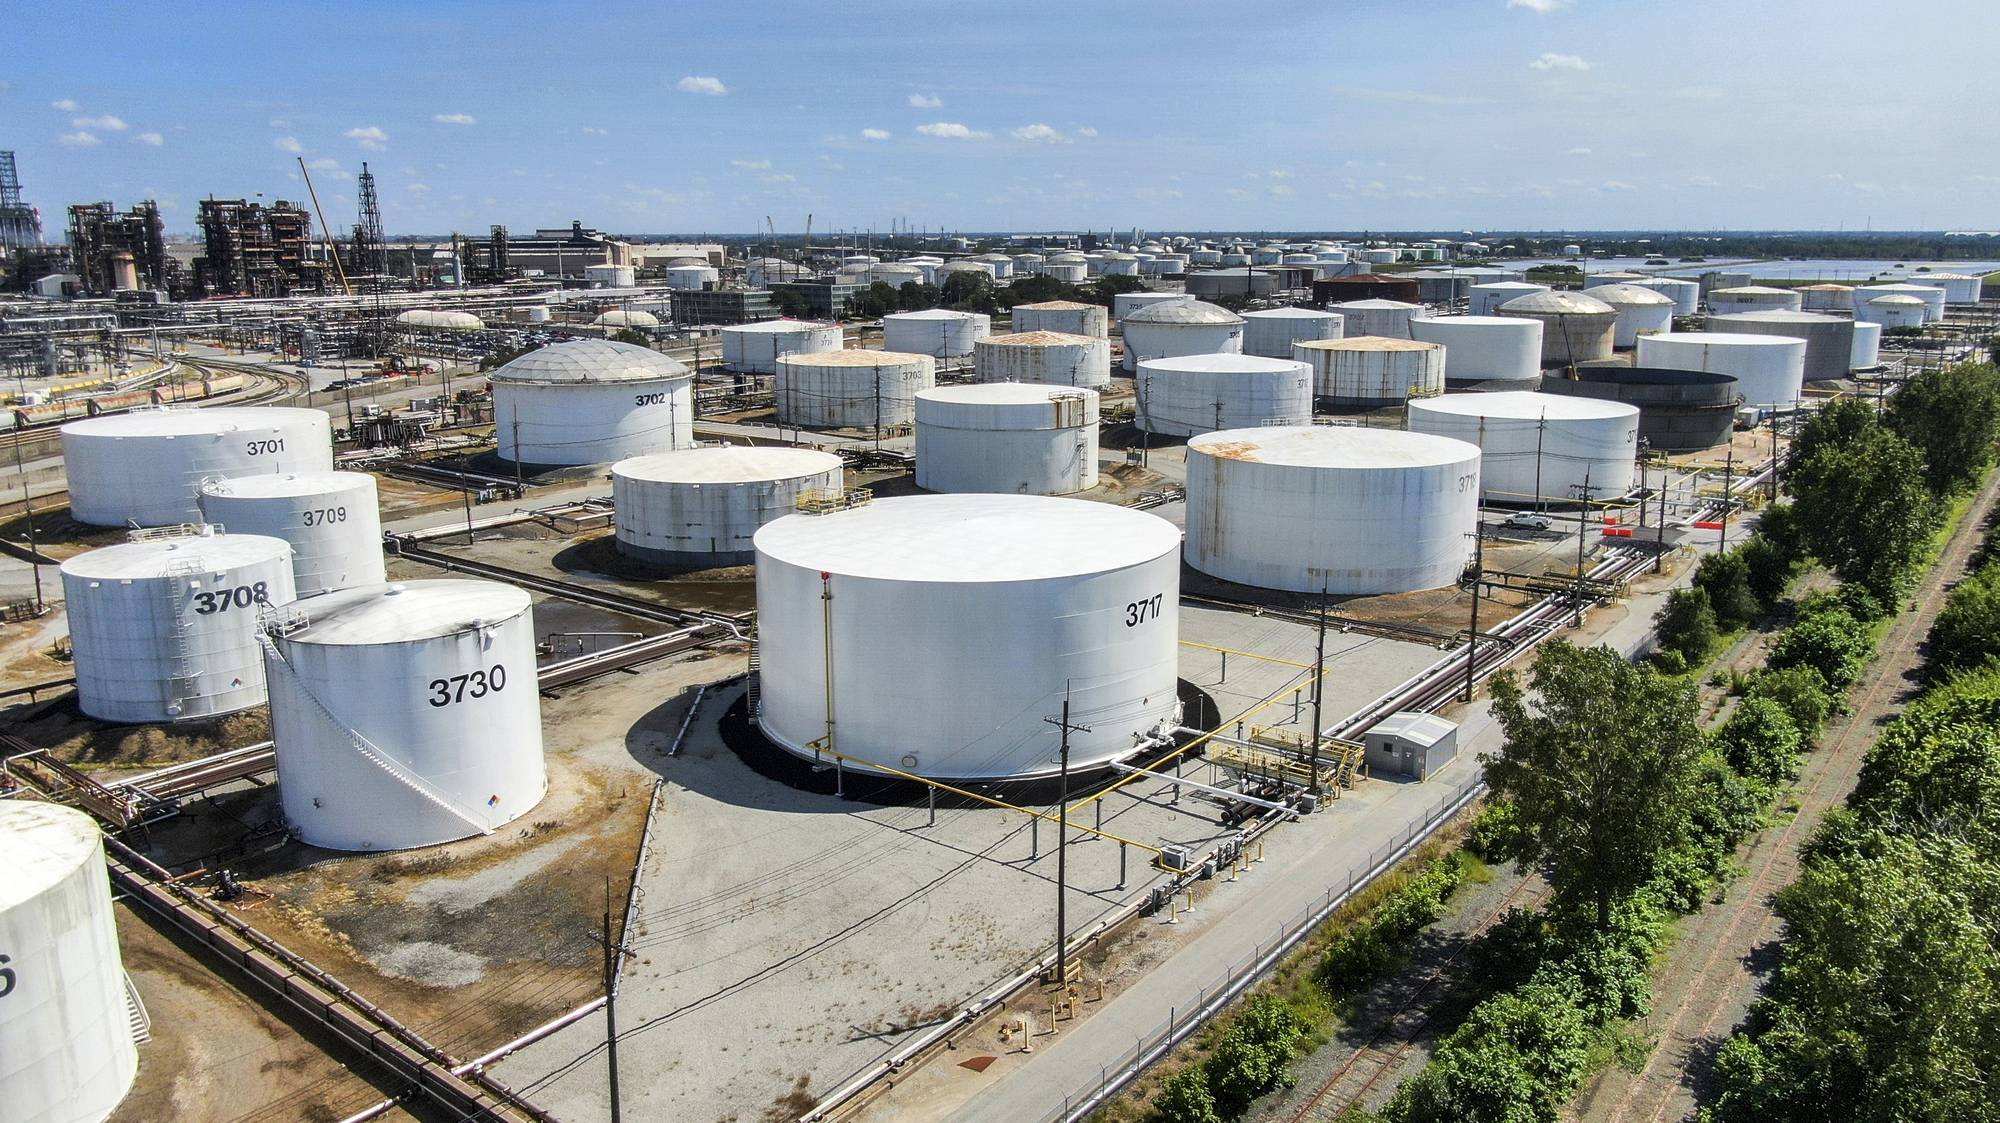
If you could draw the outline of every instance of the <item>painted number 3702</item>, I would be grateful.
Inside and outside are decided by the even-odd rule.
[[[1129,628],[1159,617],[1163,600],[1163,594],[1156,594],[1152,597],[1129,603],[1125,609],[1125,625]]]

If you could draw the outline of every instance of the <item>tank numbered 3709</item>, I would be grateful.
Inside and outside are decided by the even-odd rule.
[[[496,665],[488,669],[479,669],[468,673],[430,680],[428,687],[430,694],[428,700],[431,707],[442,707],[472,699],[477,699],[504,689],[508,677],[504,665]]]
[[[1159,617],[1164,594],[1156,594],[1150,598],[1128,603],[1125,609],[1125,625],[1129,628]]]
[[[196,615],[209,615],[228,611],[232,608],[245,609],[252,605],[265,603],[268,599],[268,583],[259,581],[252,585],[245,585],[213,591],[201,591],[194,594],[195,610]]]
[[[302,513],[303,525],[309,527],[318,526],[347,521],[347,511],[345,507],[307,509]]]

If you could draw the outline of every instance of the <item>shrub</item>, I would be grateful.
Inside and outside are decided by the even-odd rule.
[[[1218,1115],[1232,1119],[1242,1114],[1256,1097],[1289,1082],[1289,1066],[1306,1042],[1310,1027],[1297,1013],[1273,997],[1262,995],[1253,998],[1231,1022],[1215,1051],[1203,1064],[1206,1085]]]
[[[1760,534],[1754,536],[1737,551],[1745,567],[1745,581],[1751,592],[1763,606],[1773,607],[1782,599],[1799,567],[1799,559],[1790,555]]]
[[[1760,608],[1759,600],[1749,582],[1749,566],[1740,549],[1707,555],[1701,559],[1693,580],[1694,587],[1706,593],[1718,623],[1725,627],[1737,627],[1748,624],[1758,615]]]
[[[1316,972],[1316,979],[1327,992],[1338,995],[1378,974],[1398,959],[1416,933],[1443,914],[1446,902],[1463,879],[1463,867],[1455,858],[1448,856],[1431,861],[1414,877],[1383,899],[1367,919],[1342,933],[1332,944]]]
[[[1472,822],[1466,842],[1467,848],[1475,855],[1490,862],[1511,861],[1519,854],[1522,837],[1522,829],[1513,803],[1507,799],[1493,798],[1484,804]]]
[[[1717,618],[1706,591],[1699,588],[1676,590],[1653,618],[1662,650],[1676,652],[1690,668],[1703,661],[1719,637]]]
[[[1926,676],[1932,682],[1941,681],[1952,673],[1976,667],[2000,655],[2000,566],[1988,566],[1971,575],[1952,590],[1928,634]]]
[[[1552,1123],[1585,1074],[1596,1035],[1582,1011],[1561,990],[1532,984],[1494,997],[1475,1007],[1462,1025],[1441,1043],[1429,1066],[1402,1086],[1383,1116],[1398,1123]]]
[[[1190,1065],[1167,1077],[1153,1103],[1148,1123],[1222,1123],[1214,1098],[1208,1087],[1204,1070],[1201,1065]]]
[[[1801,737],[1802,748],[1809,747],[1817,738],[1825,722],[1835,708],[1835,700],[1819,672],[1808,665],[1785,668],[1763,670],[1752,679],[1747,698],[1772,701],[1784,708]]]
[[[1825,608],[1805,617],[1784,633],[1773,647],[1766,666],[1781,670],[1797,667],[1811,667],[1832,688],[1843,689],[1854,682],[1865,666],[1872,649],[1872,642],[1864,626],[1847,612],[1836,608]]]
[[[1730,765],[1742,775],[1768,783],[1778,783],[1796,777],[1799,756],[1804,746],[1799,730],[1784,707],[1771,699],[1745,698],[1717,734],[1719,744]]]

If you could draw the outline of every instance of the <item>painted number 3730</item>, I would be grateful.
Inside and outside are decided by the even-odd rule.
[[[491,668],[430,680],[428,687],[430,691],[428,702],[431,707],[442,707],[472,699],[477,699],[504,689],[507,679],[506,668],[500,664]]]
[[[1164,594],[1156,594],[1152,597],[1129,603],[1125,609],[1125,625],[1129,628],[1159,617]]]

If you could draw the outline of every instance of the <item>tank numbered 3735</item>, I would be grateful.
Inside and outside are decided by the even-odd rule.
[[[428,687],[430,694],[428,701],[432,707],[442,707],[469,700],[477,699],[504,689],[507,679],[506,667],[497,664],[489,669],[478,669],[468,673],[430,680]]]

